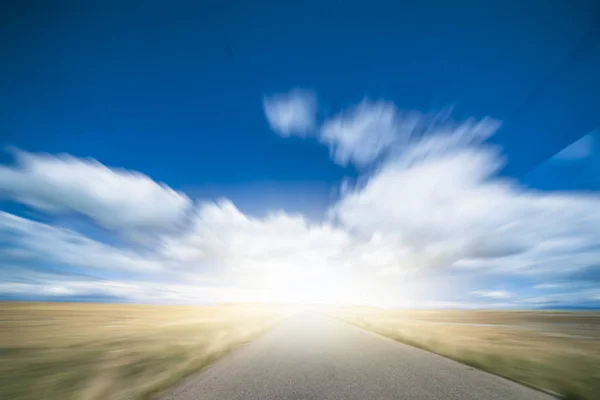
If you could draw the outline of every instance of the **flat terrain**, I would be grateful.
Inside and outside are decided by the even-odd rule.
[[[248,345],[187,380],[163,396],[161,400],[267,400],[282,399],[305,400],[363,400],[367,399],[454,400],[516,400],[520,399],[545,400],[553,398],[548,395],[442,357],[394,341],[323,315],[314,314],[299,314],[284,321],[275,328]]]
[[[67,303],[0,303],[0,399],[23,400],[63,400],[76,399],[88,400],[141,399],[168,387],[227,352],[268,329],[288,311],[275,307],[251,306],[184,307]]]
[[[558,393],[569,399],[597,399],[600,392],[600,312],[517,311],[405,311],[355,307],[335,309],[330,314],[345,321],[405,343],[434,352],[476,367],[522,382]]]
[[[221,399],[549,399],[547,395],[468,366],[473,366],[563,394],[572,399],[595,399],[600,391],[600,313],[448,311],[396,311],[371,308],[328,308],[329,317],[314,312],[297,314],[298,308],[252,305],[189,307],[65,303],[0,303],[0,398],[15,400],[98,400],[145,399],[161,397],[166,400]],[[464,365],[416,348],[420,347],[469,364]],[[256,340],[218,361],[220,357],[252,339]],[[407,346],[376,334],[369,330],[415,346]],[[212,362],[210,367],[194,375]]]

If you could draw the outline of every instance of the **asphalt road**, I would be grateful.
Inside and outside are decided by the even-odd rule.
[[[504,379],[389,339],[319,314],[301,314],[288,319],[266,334],[182,383],[163,396],[162,400],[264,400],[279,399],[302,400],[325,399],[420,399],[434,400],[471,399],[476,400],[549,399],[553,397]]]

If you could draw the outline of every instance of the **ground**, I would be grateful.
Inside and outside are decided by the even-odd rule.
[[[440,310],[412,311],[386,310],[364,307],[334,309],[331,314],[345,321],[426,350],[432,351],[467,364],[540,388],[548,390],[573,399],[593,399],[600,391],[600,312],[530,311],[462,311]]]
[[[276,307],[256,306],[177,307],[163,306],[64,303],[0,303],[0,314],[3,321],[0,327],[0,398],[19,400],[39,399],[42,392],[45,400],[59,400],[80,399],[91,400],[134,399],[145,398],[166,388],[189,374],[198,370],[220,356],[271,327],[286,311]]]
[[[297,307],[256,305],[192,306],[159,306],[69,303],[8,303],[0,303],[0,398],[23,400],[39,400],[41,392],[46,400],[109,400],[149,398],[202,368],[231,350],[263,333],[283,318],[299,311]],[[365,307],[313,308],[309,312],[325,312],[336,318],[409,344],[530,385],[562,394],[573,399],[593,399],[600,391],[600,312],[506,311],[409,311],[387,310]]]

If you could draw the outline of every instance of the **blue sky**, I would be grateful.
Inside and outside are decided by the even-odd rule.
[[[600,306],[599,276],[600,168],[600,52],[597,2],[526,2],[508,7],[505,2],[340,2],[302,2],[262,2],[251,5],[210,2],[171,4],[167,10],[161,4],[89,6],[65,2],[62,7],[16,6],[3,16],[0,92],[0,140],[7,150],[0,155],[0,267],[4,271],[0,296],[13,299],[100,299],[142,302],[210,302],[244,300],[356,301],[390,305],[512,307]]]

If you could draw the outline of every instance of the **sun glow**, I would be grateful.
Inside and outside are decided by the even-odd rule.
[[[329,272],[314,273],[296,270],[292,274],[288,270],[266,274],[260,281],[256,288],[259,294],[260,301],[276,303],[313,304],[324,304],[335,305],[350,304],[383,305],[386,301],[383,288],[374,283],[364,282],[357,278],[353,279],[347,277],[337,276]]]

